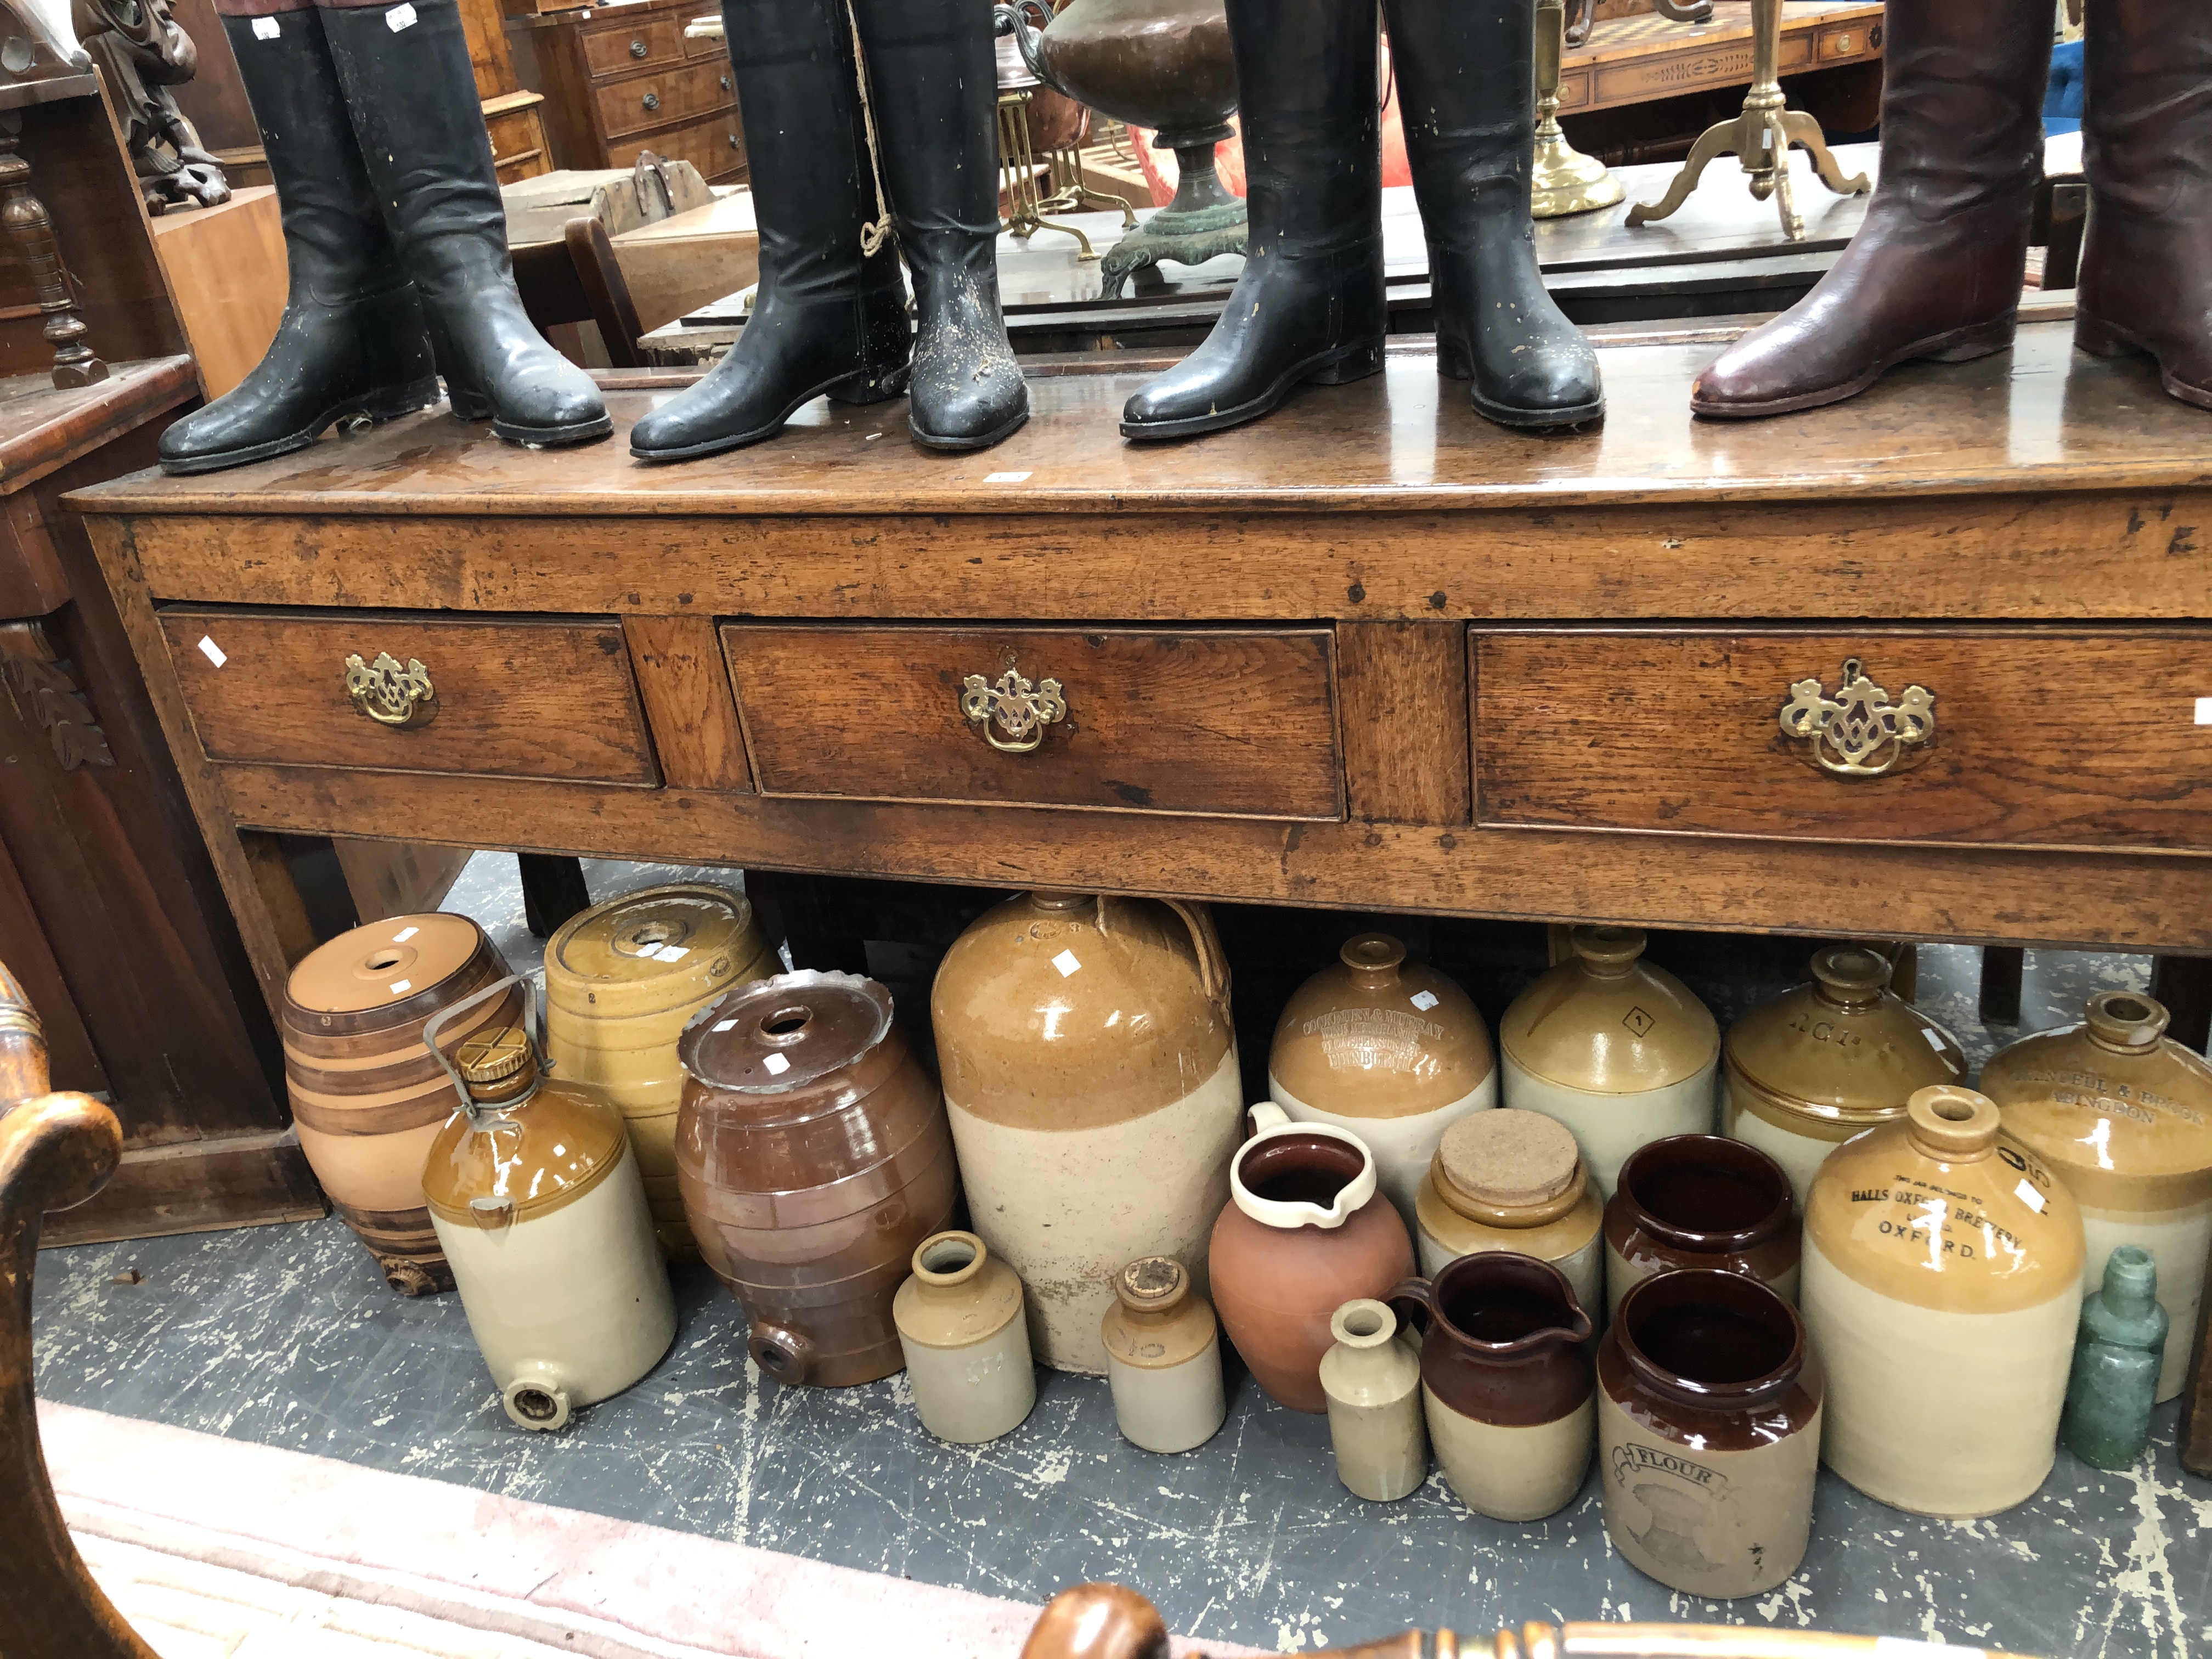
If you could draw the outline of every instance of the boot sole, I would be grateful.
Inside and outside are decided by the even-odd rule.
[[[1030,411],[1025,405],[1018,413],[998,427],[981,434],[957,436],[942,436],[927,432],[909,416],[909,431],[915,443],[922,448],[939,453],[964,453],[991,447],[1004,441],[1029,421]]]
[[[2130,356],[2149,356],[2157,364],[2161,386],[2172,398],[2196,407],[2212,410],[2212,390],[2182,381],[2168,372],[2156,351],[2132,331],[2087,313],[2077,312],[2074,340],[2076,347],[2091,356],[2108,359]]]
[[[528,447],[550,447],[572,446],[606,437],[612,433],[611,417],[604,415],[592,420],[550,427],[529,426],[495,419],[490,428],[495,436],[509,443]]]
[[[2018,325],[2016,310],[1996,320],[1925,337],[1881,360],[1850,381],[1814,392],[1755,403],[1723,402],[1702,398],[1693,392],[1690,401],[1692,414],[1712,418],[1755,418],[1795,412],[1843,401],[1866,390],[1891,368],[1912,360],[1951,362],[1972,361],[2010,348]]]
[[[713,439],[692,445],[666,448],[641,448],[633,439],[629,452],[634,459],[653,462],[669,462],[702,458],[762,442],[781,432],[798,410],[817,397],[826,396],[836,401],[860,407],[892,399],[905,392],[911,365],[903,365],[879,382],[880,390],[867,393],[866,373],[842,375],[811,388],[791,402],[773,421],[749,432]],[[864,393],[848,397],[844,392]]]
[[[313,424],[277,439],[232,450],[175,460],[161,459],[161,470],[168,476],[186,476],[221,471],[292,453],[310,447],[322,432],[342,422],[362,417],[379,426],[435,404],[439,398],[435,377],[428,377],[403,387],[374,392],[344,402],[323,413]]]
[[[1601,417],[1606,408],[1602,397],[1584,404],[1561,408],[1531,408],[1497,404],[1470,392],[1470,404],[1476,412],[1495,423],[1515,428],[1537,428],[1583,424]]]
[[[1121,422],[1120,431],[1123,438],[1139,441],[1162,440],[1200,434],[1241,425],[1273,411],[1299,384],[1333,385],[1347,384],[1378,373],[1382,368],[1383,342],[1379,338],[1338,349],[1308,365],[1294,369],[1259,397],[1226,410],[1212,411],[1205,416],[1153,422]]]

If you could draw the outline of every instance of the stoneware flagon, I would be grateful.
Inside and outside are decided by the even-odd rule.
[[[1194,1288],[1188,1271],[1171,1256],[1148,1256],[1127,1264],[1114,1276],[1115,1303],[1102,1318],[1101,1336],[1118,1426],[1124,1437],[1142,1449],[1167,1455],[1188,1451],[1211,1439],[1225,1420],[1226,1407],[1218,1323],[1212,1309]]]
[[[1378,1188],[1372,1156],[1356,1134],[1328,1124],[1292,1122],[1273,1102],[1250,1109],[1256,1133],[1237,1152],[1231,1171],[1231,1200],[1221,1211],[1209,1242],[1213,1295],[1222,1324],[1255,1379],[1273,1399],[1293,1410],[1319,1413],[1327,1408],[1318,1371],[1334,1340],[1330,1327],[1334,1311],[1346,1301],[1382,1297],[1413,1273],[1414,1260],[1404,1223]]]
[[[562,1078],[600,1086],[623,1111],[663,1248],[673,1261],[701,1259],[683,1212],[673,1143],[684,1079],[675,1051],[685,1024],[698,1008],[730,988],[778,972],[778,960],[742,893],[717,884],[684,884],[652,887],[611,899],[571,917],[547,942],[544,957],[548,1058]]]
[[[1893,971],[1889,960],[1874,949],[1836,945],[1819,951],[1810,959],[1811,981],[1750,1010],[1730,1027],[1724,1042],[1721,1085],[1722,1133],[1759,1148],[1784,1169],[1801,1212],[1820,1164],[1835,1146],[1871,1127],[1901,1118],[1911,1093],[1922,1087],[1963,1082],[1968,1074],[1964,1053],[1952,1035],[1888,989]]]
[[[1673,1136],[1639,1148],[1623,1165],[1620,1184],[1606,1210],[1604,1227],[1607,1315],[1613,1316],[1631,1286],[1647,1277],[1689,1268],[1717,1268],[1758,1279],[1793,1305],[1798,1297],[1801,1261],[1800,1230],[1788,1176],[1778,1162],[1753,1146],[1717,1135]]]
[[[2124,1243],[2111,1250],[2100,1286],[2083,1304],[2060,1432],[2062,1441],[2076,1457],[2097,1468],[2120,1470],[2132,1468],[2148,1443],[2160,1370],[2168,1332],[2168,1316],[2157,1299],[2157,1273],[2150,1253],[2138,1246]]]
[[[2146,995],[2109,992],[2090,998],[2082,1023],[2033,1035],[2001,1051],[1984,1067],[1981,1087],[1999,1106],[2007,1131],[2049,1159],[2081,1207],[2086,1241],[2084,1292],[2100,1285],[2111,1251],[2126,1243],[2151,1254],[2169,1328],[2157,1389],[2161,1402],[2182,1393],[2212,1248],[2212,1063],[2164,1035],[2169,1017],[2165,1006]]]
[[[2051,1468],[2080,1306],[2083,1231],[2077,1207],[2048,1163],[2001,1130],[1997,1108],[1982,1094],[1939,1085],[1915,1092],[1902,1121],[1869,1131],[1830,1154],[1816,1176],[1805,1216],[1801,1303],[1804,1321],[1827,1376],[1823,1458],[1844,1479],[1877,1500],[1911,1512],[1961,1520],[2007,1510],[2034,1493]]]
[[[1450,1259],[1480,1250],[1506,1249],[1550,1262],[1565,1275],[1580,1304],[1593,1313],[1604,1304],[1603,1210],[1572,1134],[1555,1120],[1523,1109],[1503,1109],[1464,1119],[1446,1131],[1417,1196],[1418,1249],[1422,1274],[1433,1278]]]
[[[992,1257],[980,1237],[966,1231],[945,1231],[923,1241],[911,1255],[912,1274],[895,1294],[893,1313],[916,1412],[927,1431],[941,1440],[961,1444],[988,1443],[1018,1427],[1034,1407],[1036,1392],[1021,1283],[1010,1267]]]
[[[1339,962],[1309,978],[1290,999],[1276,1026],[1269,1056],[1269,1095],[1292,1119],[1331,1124],[1356,1132],[1375,1156],[1381,1188],[1410,1225],[1414,1220],[1416,1196],[1441,1138],[1455,1122],[1497,1104],[1496,1069],[1487,1029],[1468,996],[1449,976],[1408,958],[1403,943],[1388,933],[1355,935],[1340,948]]]
[[[1227,1198],[1227,1162],[1241,1138],[1241,1091],[1226,960],[1203,905],[1043,891],[1015,897],[984,914],[958,938],[939,967],[932,991],[932,1013],[945,1102],[975,1230],[1028,1288],[1032,1351],[1048,1367],[1096,1375],[1107,1370],[1099,1334],[1115,1272],[1138,1256],[1166,1254],[1184,1263],[1204,1294],[1207,1234]]]
[[[441,1027],[471,1012],[467,1000],[429,1022],[424,1045],[450,1073],[458,1105],[432,1144],[422,1176],[426,1198],[473,1334],[511,1419],[526,1429],[557,1430],[574,1410],[627,1389],[655,1365],[673,1341],[677,1317],[666,1267],[655,1242],[639,1170],[618,1110],[594,1088],[549,1078],[532,1030],[535,999],[530,981],[511,977],[477,993],[473,1006],[489,1005],[518,985],[525,992],[523,1015],[516,1024],[480,1028],[447,1059],[440,1047]]]
[[[892,1304],[918,1244],[951,1226],[960,1191],[943,1103],[894,1017],[890,992],[876,981],[849,974],[802,971],[741,986],[696,1013],[678,1044],[686,1081],[677,1133],[678,1171],[687,1215],[705,1260],[747,1311],[749,1352],[763,1372],[781,1383],[842,1386],[877,1380],[903,1365]]]
[[[1757,1280],[1722,1270],[1694,1267],[1640,1281],[1627,1293],[1599,1347],[1597,1361],[1600,1475],[1607,1534],[1625,1560],[1649,1576],[1686,1595],[1723,1600],[1771,1590],[1788,1581],[1802,1562],[1809,1538],[1821,1435],[1822,1376],[1796,1310]]]
[[[1457,1258],[1432,1279],[1408,1279],[1386,1298],[1402,1317],[1426,1325],[1420,1348],[1424,1406],[1431,1449],[1455,1494],[1470,1509],[1495,1519],[1524,1522],[1553,1514],[1571,1501],[1581,1486],[1592,1455],[1595,1410],[1590,1344],[1594,1326],[1562,1274],[1549,1264],[1510,1252],[1484,1252]]]
[[[1418,1346],[1400,1339],[1401,1322],[1395,1311],[1384,1301],[1364,1298],[1344,1304],[1331,1318],[1334,1344],[1322,1362],[1320,1376],[1325,1395],[1335,1466],[1340,1481],[1357,1496],[1378,1503],[1401,1500],[1426,1480],[1429,1459]]]
[[[342,933],[301,958],[289,977],[279,1015],[288,1091],[301,1148],[336,1209],[362,1242],[392,1288],[411,1296],[453,1288],[453,1277],[437,1239],[422,1189],[425,1159],[456,1103],[448,1073],[422,1046],[427,1022],[508,975],[507,964],[480,927],[464,915],[434,913],[398,916]],[[483,1028],[501,1029],[520,1018],[520,991],[471,1006],[465,1017],[447,1022],[440,1039],[448,1054]]]
[[[1571,931],[1572,955],[1539,977],[1510,1004],[1499,1025],[1503,1104],[1552,1116],[1572,1131],[1602,1200],[1611,1197],[1621,1164],[1638,1146],[1672,1134],[1709,1132],[1713,1126],[1715,1077],[1720,1046],[1718,1028],[1711,1012],[1671,974],[1642,960],[1645,934],[1631,927],[1579,926]]]

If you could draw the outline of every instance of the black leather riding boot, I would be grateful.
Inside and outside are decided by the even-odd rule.
[[[759,240],[759,283],[753,311],[733,346],[702,380],[641,419],[630,431],[632,454],[648,459],[679,459],[736,448],[775,435],[799,406],[823,393],[841,401],[871,404],[895,395],[904,387],[913,343],[896,252],[888,241],[872,257],[862,254],[862,228],[877,216],[848,24],[841,0],[724,0],[723,13],[753,170],[751,190]]]
[[[279,200],[289,267],[289,299],[277,334],[261,362],[237,387],[167,428],[159,441],[161,465],[171,473],[196,473],[234,466],[304,447],[328,426],[350,419],[386,420],[436,402],[438,387],[418,301],[370,189],[316,10],[304,9],[258,16],[226,15],[223,20],[259,129]]]
[[[1534,126],[1533,10],[1528,0],[1384,0],[1411,171],[1428,246],[1440,372],[1471,381],[1473,407],[1492,420],[1516,427],[1558,425],[1595,419],[1604,409],[1595,350],[1549,296],[1536,262],[1529,206]]]
[[[1227,10],[1238,78],[1249,218],[1247,264],[1212,333],[1187,360],[1128,400],[1120,430],[1132,439],[1180,437],[1236,426],[1270,412],[1299,382],[1343,383],[1380,370],[1387,323],[1380,204],[1379,118],[1374,0],[1228,0]]]
[[[456,0],[404,0],[399,4],[325,5],[322,19],[369,179],[423,302],[454,413],[465,421],[490,416],[495,436],[532,447],[568,444],[605,436],[611,428],[603,401],[589,375],[552,349],[531,323],[514,286],[502,204]]]

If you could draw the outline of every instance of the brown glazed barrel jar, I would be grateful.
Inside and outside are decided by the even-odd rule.
[[[1770,1285],[1787,1303],[1797,1300],[1802,1238],[1789,1176],[1772,1158],[1747,1143],[1711,1134],[1671,1136],[1640,1147],[1622,1167],[1620,1183],[1607,1208],[1604,1226],[1608,1318],[1633,1284],[1662,1273],[1708,1267],[1741,1273]]]
[[[890,992],[858,975],[807,971],[776,976],[735,989],[694,1016],[678,1046],[686,1079],[676,1137],[678,1179],[687,1217],[706,1261],[746,1310],[750,1354],[763,1372],[782,1383],[842,1386],[873,1381],[902,1369],[893,1302],[920,1243],[950,1226],[960,1192],[943,1102],[894,1020]]]
[[[1786,1582],[1802,1561],[1808,1540],[1820,1449],[1823,1380],[1796,1310],[1758,1280],[1723,1270],[1695,1267],[1638,1282],[1624,1298],[1597,1353],[1599,1445],[1606,1527],[1615,1548],[1636,1568],[1677,1591],[1723,1600],[1770,1590]]]

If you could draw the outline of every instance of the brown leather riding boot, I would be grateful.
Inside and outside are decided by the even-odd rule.
[[[1779,414],[1836,402],[1860,392],[1892,366],[1917,357],[1959,362],[2006,349],[2013,338],[2042,153],[2041,113],[2051,48],[2051,7],[2042,0],[1888,0],[1879,182],[1863,224],[1838,262],[1797,306],[1738,341],[1704,371],[1692,388],[1692,409],[1700,416],[1752,416]]]
[[[2097,0],[2089,9],[2086,54],[2084,149],[2094,202],[2078,285],[2075,343],[2100,357],[2140,351],[2155,358],[2166,392],[2184,402],[2212,409],[2212,11],[2200,0]]]

